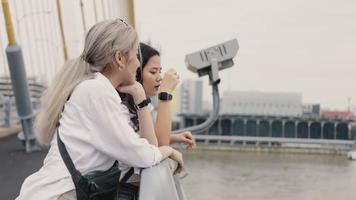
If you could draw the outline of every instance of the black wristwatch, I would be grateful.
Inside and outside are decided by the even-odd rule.
[[[173,96],[170,94],[166,92],[160,92],[158,95],[159,100],[165,101],[169,101],[172,100]]]
[[[137,104],[134,105],[136,110],[138,110],[145,107],[146,106],[150,103],[151,103],[151,102],[150,98],[148,98],[142,101],[136,105]]]

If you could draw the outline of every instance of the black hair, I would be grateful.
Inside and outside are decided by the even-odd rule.
[[[134,106],[135,103],[133,98],[130,94],[122,93],[118,91],[119,94],[123,104],[128,108],[130,115],[131,113],[131,117],[130,119],[133,125],[132,129],[133,128],[135,132],[138,132],[139,130],[139,126],[138,115],[136,110]]]
[[[160,54],[157,50],[150,46],[146,44],[141,42],[140,44],[139,53],[139,59],[141,63],[140,67],[137,69],[136,76],[136,81],[141,82],[139,83],[143,84],[143,77],[142,73],[143,69],[146,65],[150,58],[154,56],[160,56]],[[122,104],[123,104],[128,108],[129,112],[132,116],[130,120],[133,123],[135,132],[139,132],[139,124],[138,115],[137,111],[134,106],[135,104],[133,97],[131,95],[124,93],[118,92],[122,100]]]
[[[141,61],[141,66],[137,69],[136,76],[136,80],[142,84],[143,84],[143,78],[142,73],[143,69],[146,65],[150,58],[157,55],[157,56],[161,56],[160,55],[159,51],[150,46],[146,44],[141,42],[139,45],[140,45],[140,51],[139,56],[140,56],[139,60]]]

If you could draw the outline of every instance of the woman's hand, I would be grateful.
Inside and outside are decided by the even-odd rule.
[[[169,93],[174,90],[177,85],[179,82],[179,76],[176,70],[172,68],[165,72],[165,73],[162,79],[162,81],[160,87],[160,92],[167,92]]]
[[[177,167],[174,172],[174,175],[177,174],[181,173],[184,167],[184,163],[182,154],[178,151],[174,149],[173,150],[173,151],[170,157],[169,155],[169,159],[170,158],[178,163]]]
[[[146,99],[145,91],[144,91],[143,87],[139,82],[135,81],[133,84],[124,86],[118,86],[116,89],[120,92],[124,93],[129,94],[134,98],[135,103],[139,103]]]
[[[195,147],[196,145],[195,139],[194,138],[190,131],[187,131],[183,132],[176,134],[170,136],[170,143],[183,143],[187,144],[187,148],[190,149]]]

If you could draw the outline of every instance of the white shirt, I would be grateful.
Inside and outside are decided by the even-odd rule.
[[[105,170],[111,167],[116,159],[117,160],[130,166],[142,168],[150,167],[160,162],[162,155],[156,146],[149,144],[147,140],[139,137],[130,126],[123,108],[120,97],[111,83],[107,78],[100,73],[96,73],[94,79],[84,81],[75,88],[70,98],[66,104],[60,120],[59,133],[76,168],[83,174],[96,170]],[[37,172],[26,178],[21,188],[20,195],[16,198],[19,200],[55,200],[62,194],[75,188],[70,175],[59,153],[55,134],[52,140],[50,149],[44,161],[43,167]]]
[[[140,178],[141,168],[134,167],[134,172],[126,182],[129,183],[136,182],[140,182]],[[123,108],[123,112],[126,118],[129,122],[129,125],[133,128],[135,127],[134,123],[131,120],[132,117],[135,117],[135,115],[131,113],[130,112],[128,108],[124,105]],[[120,179],[124,177],[125,175],[125,174],[133,167],[126,164],[121,162],[120,164],[119,162],[119,168],[121,171],[121,175]],[[151,103],[147,105],[149,109],[153,120],[154,123],[155,121],[155,119],[153,115],[154,110],[154,106]],[[136,132],[137,135],[139,135],[139,132]]]

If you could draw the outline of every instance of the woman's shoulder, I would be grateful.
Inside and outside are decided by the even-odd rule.
[[[101,90],[100,91],[106,88],[104,84],[98,80],[94,78],[92,79],[85,80],[78,84],[78,85],[75,89],[75,90],[85,92],[92,92],[97,90]]]
[[[109,96],[113,96],[114,93],[115,95],[115,90],[113,86],[111,84],[109,80],[106,80],[102,77],[96,77],[92,79],[85,80],[78,84],[78,86],[74,89],[73,94],[81,97],[88,98],[88,97],[96,99],[97,98],[104,96],[108,97]]]

